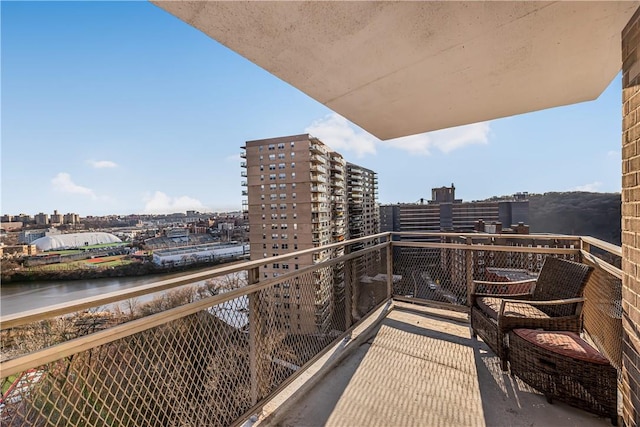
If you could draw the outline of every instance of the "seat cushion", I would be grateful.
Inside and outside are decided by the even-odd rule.
[[[609,365],[609,360],[591,346],[576,333],[564,331],[550,331],[527,329],[514,329],[513,333],[532,344],[545,350],[571,358],[596,364]]]
[[[504,315],[512,317],[543,318],[549,318],[549,316],[535,307],[525,302],[519,303],[513,303],[511,302],[506,304]],[[480,297],[476,299],[477,306],[490,318],[497,320],[501,304],[502,298],[490,297]]]

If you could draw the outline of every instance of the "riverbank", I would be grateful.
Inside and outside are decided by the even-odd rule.
[[[138,262],[125,265],[91,269],[70,269],[50,270],[26,269],[3,271],[0,279],[3,284],[7,284],[54,281],[63,281],[82,280],[106,278],[133,277],[168,273],[176,273],[220,265],[240,261],[236,258],[228,258],[194,263],[183,265],[166,265],[162,266],[149,262]]]

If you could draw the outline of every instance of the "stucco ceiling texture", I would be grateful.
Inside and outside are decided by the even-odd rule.
[[[640,3],[636,1],[622,2],[328,2],[163,2],[153,0],[155,4],[176,16],[380,138],[387,139],[523,113],[597,98],[621,68],[620,33]]]

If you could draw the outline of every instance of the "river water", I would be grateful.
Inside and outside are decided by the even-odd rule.
[[[35,282],[30,282],[10,284],[1,284],[0,289],[0,314],[3,316],[85,298],[131,288],[209,269],[210,267],[198,270],[196,269],[185,272],[133,277],[110,278],[83,280]],[[137,297],[138,303],[153,299],[154,294]],[[195,282],[196,285],[204,282]]]

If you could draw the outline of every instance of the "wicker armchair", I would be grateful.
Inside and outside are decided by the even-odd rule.
[[[520,328],[570,331],[579,333],[581,329],[581,313],[584,300],[582,294],[592,268],[586,265],[558,258],[547,256],[537,279],[514,282],[498,282],[474,281],[471,294],[471,326],[473,338],[479,335],[500,358],[503,371],[507,371],[508,349],[505,341],[506,333],[515,328]]]

